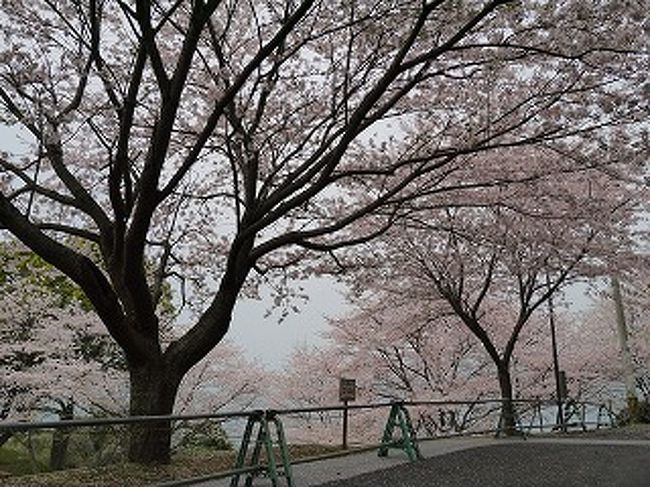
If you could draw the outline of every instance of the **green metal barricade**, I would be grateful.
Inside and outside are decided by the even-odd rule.
[[[382,439],[382,444],[377,455],[382,456],[387,456],[390,448],[396,448],[405,451],[410,461],[414,461],[422,458],[417,441],[416,435],[409,413],[404,404],[400,402],[392,403],[391,408]],[[396,427],[399,434],[398,438],[394,438]]]
[[[273,487],[278,487],[281,476],[285,478],[287,487],[294,487],[290,462],[288,452],[285,433],[280,419],[274,411],[269,410],[256,412],[248,418],[243,437],[236,461],[235,469],[241,469],[247,467],[256,467],[254,471],[245,474],[245,487],[251,487],[255,476],[263,475],[269,478]],[[257,426],[257,436],[247,465],[247,459],[254,431]],[[230,487],[238,487],[241,474],[235,474],[231,480]],[[279,469],[275,457],[274,446],[278,447],[282,465]],[[275,426],[276,442],[274,443],[271,431],[271,425]],[[267,458],[265,464],[261,460],[261,453],[263,447]]]

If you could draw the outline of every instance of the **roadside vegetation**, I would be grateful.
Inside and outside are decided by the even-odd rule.
[[[7,487],[71,487],[92,485],[98,487],[108,487],[128,485],[144,485],[173,480],[186,479],[213,474],[233,468],[237,452],[232,449],[222,450],[204,447],[186,447],[172,456],[172,462],[167,465],[144,466],[132,463],[121,463],[95,467],[81,467],[52,472],[29,473],[31,465],[29,457],[10,445],[5,445],[0,450],[0,482]],[[565,436],[572,437],[608,439],[650,440],[650,423],[635,423],[616,428],[605,428],[587,431],[572,431]],[[339,451],[338,447],[330,445],[289,445],[291,460],[322,455]],[[37,442],[41,459],[47,456],[46,440],[42,434]],[[557,433],[552,434],[557,437]]]
[[[60,487],[87,486],[106,487],[130,485],[143,485],[165,481],[185,479],[213,474],[234,468],[237,452],[231,448],[224,449],[196,446],[182,448],[175,453],[170,464],[145,466],[133,463],[118,463],[94,467],[80,467],[48,472],[46,458],[50,451],[46,440],[42,434],[37,443],[37,457],[40,461],[35,466],[26,452],[13,444],[9,443],[0,448],[0,484],[9,487],[30,487],[35,486]],[[289,453],[292,460],[326,454],[338,451],[339,447],[328,445],[289,445]],[[32,473],[35,467],[41,470],[37,473]]]

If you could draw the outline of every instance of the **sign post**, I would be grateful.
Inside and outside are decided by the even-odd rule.
[[[356,400],[356,384],[355,379],[349,379],[341,378],[339,385],[339,400],[342,401],[344,406],[343,411],[343,433],[342,447],[344,450],[348,448],[347,442],[348,432],[348,402]]]

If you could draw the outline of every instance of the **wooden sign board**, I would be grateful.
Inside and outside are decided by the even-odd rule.
[[[356,400],[356,384],[355,379],[347,379],[341,378],[339,386],[339,400],[343,402],[352,401]]]

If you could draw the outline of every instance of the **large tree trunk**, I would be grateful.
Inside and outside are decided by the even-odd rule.
[[[501,363],[497,365],[499,383],[501,394],[502,403],[501,412],[500,427],[501,429],[499,433],[508,436],[513,436],[518,434],[516,426],[516,413],[513,401],[513,391],[509,367],[507,363]]]
[[[165,368],[161,360],[138,367],[131,367],[130,374],[130,416],[148,416],[171,415],[180,380],[179,374],[175,374]],[[128,459],[132,462],[147,464],[156,463],[170,463],[172,421],[164,420],[160,421],[133,424],[129,426],[129,440]]]

